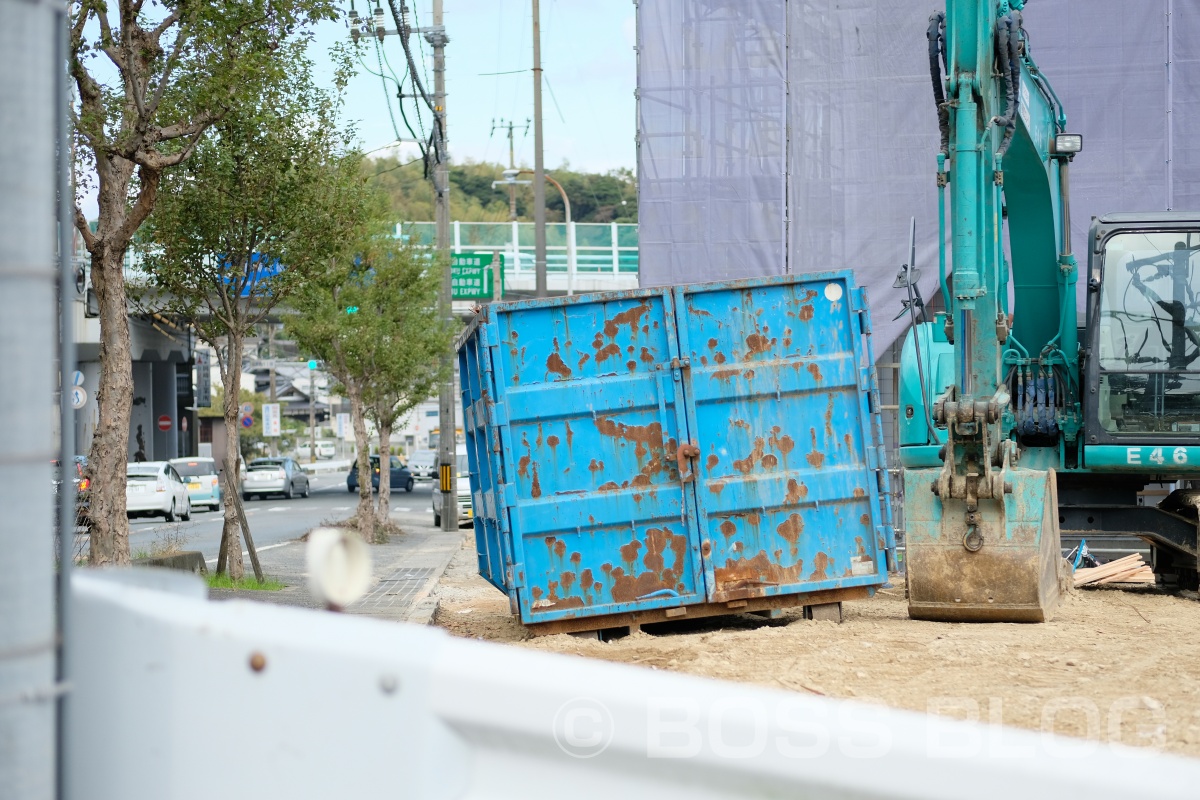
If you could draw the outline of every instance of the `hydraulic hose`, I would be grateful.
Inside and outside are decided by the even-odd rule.
[[[927,34],[930,72],[938,118],[941,152],[948,155],[950,130],[949,117],[943,85],[942,65],[939,58],[944,62],[945,32],[945,13],[938,11],[930,16]]]

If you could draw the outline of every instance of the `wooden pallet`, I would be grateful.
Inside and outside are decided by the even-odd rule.
[[[866,599],[870,594],[867,586],[842,589],[756,598],[749,598],[717,603],[708,603],[603,615],[571,618],[525,625],[526,629],[536,636],[589,632],[624,628],[632,632],[647,624],[684,619],[696,619],[730,614],[751,613],[773,616],[771,612],[798,607],[815,609],[810,618],[841,621],[840,608],[834,616],[834,610],[826,607],[850,600]]]

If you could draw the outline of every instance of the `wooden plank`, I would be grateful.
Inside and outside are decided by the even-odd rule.
[[[1140,554],[1133,554],[1097,567],[1077,570],[1074,576],[1074,584],[1076,588],[1093,583],[1099,582],[1114,575],[1122,573],[1132,569],[1144,567],[1144,563]]]

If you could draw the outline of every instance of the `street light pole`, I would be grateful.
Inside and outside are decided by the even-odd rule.
[[[534,180],[535,244],[535,275],[536,297],[547,297],[546,231],[546,223],[542,111],[542,72],[540,56],[540,21],[539,0],[532,0],[533,48],[533,78],[535,158]]]
[[[557,188],[564,203],[567,234],[567,245],[568,267],[567,290],[568,296],[573,295],[576,266],[576,247],[571,208],[569,198],[562,185],[555,179],[549,175],[544,174],[543,178]],[[504,171],[505,181],[493,181],[492,186],[509,186],[511,191],[515,186],[530,183],[526,181],[518,181],[517,176],[524,174],[531,174],[530,170],[509,169]]]

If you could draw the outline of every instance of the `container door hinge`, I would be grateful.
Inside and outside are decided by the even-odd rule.
[[[518,502],[517,489],[516,485],[509,483],[502,486],[501,502],[504,509],[508,509],[516,506]]]
[[[506,568],[506,581],[509,586],[514,589],[524,588],[524,572],[523,565],[519,563],[509,563]]]
[[[505,403],[501,401],[496,401],[490,405],[490,414],[492,423],[497,426],[508,426],[509,420]]]

